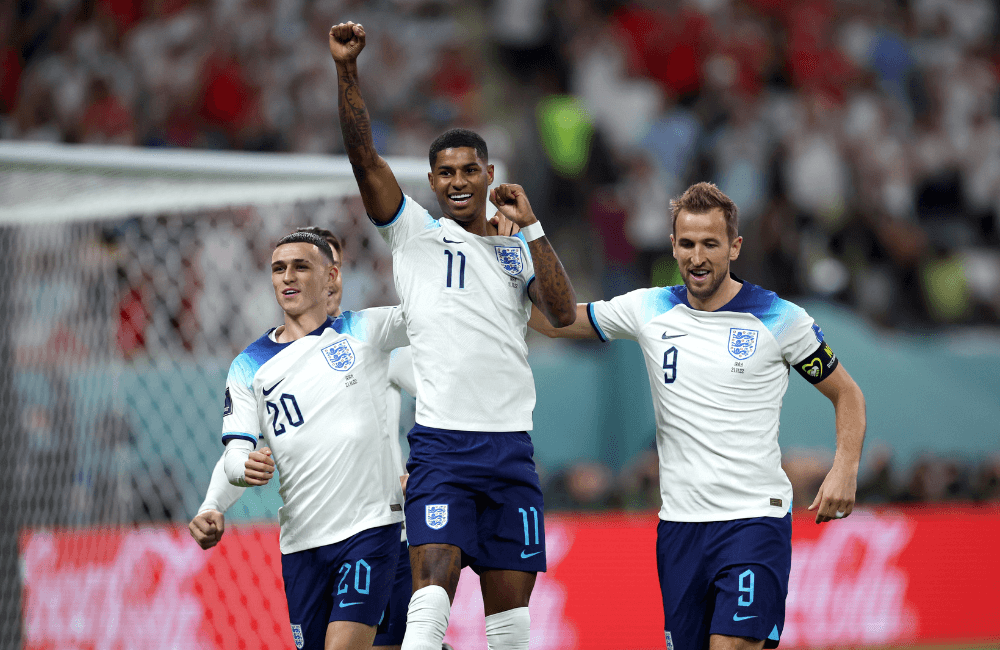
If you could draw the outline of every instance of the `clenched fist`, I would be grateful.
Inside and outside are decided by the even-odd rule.
[[[520,228],[524,228],[537,221],[523,188],[518,184],[504,184],[499,185],[490,192],[490,201],[497,206],[499,214],[515,224]]]
[[[351,22],[346,22],[331,27],[329,34],[329,45],[332,57],[338,63],[354,63],[365,45],[365,32],[362,25]]]

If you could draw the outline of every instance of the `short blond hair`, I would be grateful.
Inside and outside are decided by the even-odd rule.
[[[734,241],[738,236],[738,209],[735,203],[714,184],[707,182],[701,182],[690,186],[679,198],[670,201],[672,217],[671,233],[675,234],[677,218],[681,211],[685,211],[695,214],[705,214],[716,208],[721,209],[725,219],[728,237],[730,242]]]

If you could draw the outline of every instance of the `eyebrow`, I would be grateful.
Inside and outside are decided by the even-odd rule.
[[[300,263],[304,262],[307,263],[311,263],[311,261],[307,259],[303,258],[297,258],[290,260],[276,260],[272,262],[272,266],[277,264]]]

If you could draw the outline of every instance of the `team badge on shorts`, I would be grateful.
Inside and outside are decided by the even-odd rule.
[[[425,505],[425,520],[428,527],[435,530],[443,528],[448,522],[448,504]]]
[[[352,347],[347,339],[343,339],[322,349],[322,352],[329,365],[335,370],[343,372],[348,370],[353,367],[356,358]]]
[[[728,346],[728,349],[731,355],[738,360],[745,360],[754,354],[758,337],[758,331],[754,330],[731,328]]]
[[[523,270],[523,266],[522,253],[520,247],[507,247],[495,246],[497,258],[503,270],[508,274],[517,277]]]
[[[300,625],[296,624],[292,624],[291,626],[293,637],[294,642],[296,647],[300,650],[304,647],[305,642],[303,633]]]

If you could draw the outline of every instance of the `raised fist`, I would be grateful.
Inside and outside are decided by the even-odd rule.
[[[537,221],[522,187],[515,184],[500,184],[490,192],[490,200],[498,209],[498,213],[521,228],[526,227]]]
[[[329,45],[332,57],[338,63],[347,63],[354,62],[364,47],[365,43],[365,32],[362,25],[351,22],[346,22],[331,27],[329,34]]]

